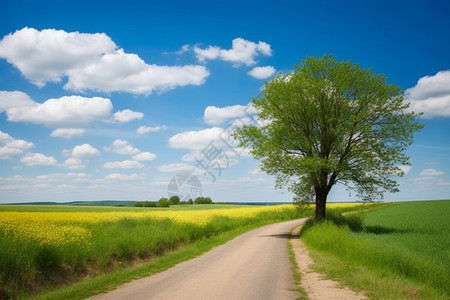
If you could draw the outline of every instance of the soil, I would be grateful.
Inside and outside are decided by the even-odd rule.
[[[368,299],[363,292],[356,292],[335,281],[324,278],[324,275],[312,271],[311,267],[314,263],[310,256],[307,247],[300,238],[292,238],[291,240],[297,263],[298,264],[301,276],[301,286],[307,292],[308,299],[313,300],[364,300]],[[296,228],[293,232],[296,237],[300,231],[301,226]]]

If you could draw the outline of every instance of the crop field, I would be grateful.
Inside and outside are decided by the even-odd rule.
[[[216,204],[212,205],[180,205],[167,208],[115,207],[97,207],[42,205],[0,205],[0,299],[39,294],[53,289],[59,286],[68,285],[88,277],[94,277],[144,263],[188,245],[240,228],[252,228],[266,224],[311,215],[312,210],[300,211],[292,205],[260,206],[225,205]],[[332,204],[336,210],[345,209],[356,209],[360,204]]]
[[[450,200],[397,203],[372,211],[344,217],[337,215],[330,214],[329,221],[318,224],[308,223],[302,233],[302,238],[313,251],[313,256],[318,264],[318,270],[327,273],[331,278],[338,279],[357,289],[366,290],[368,295],[372,299],[450,299]]]
[[[37,294],[53,287],[72,283],[82,278],[94,276],[151,260],[183,246],[240,227],[261,225],[267,223],[297,218],[302,214],[291,205],[265,206],[248,207],[225,205],[195,205],[193,206],[182,206],[166,209],[98,207],[40,206],[0,206],[0,299],[16,298],[21,295]]]

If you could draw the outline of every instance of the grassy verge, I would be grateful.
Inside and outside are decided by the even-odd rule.
[[[448,279],[450,275],[450,219],[448,213],[450,209],[450,201],[427,201],[402,203],[355,215],[343,216],[330,213],[327,221],[319,223],[309,222],[304,227],[301,236],[311,250],[311,255],[317,263],[317,270],[325,273],[331,278],[342,282],[356,289],[366,290],[368,296],[372,299],[449,299],[450,285]]]
[[[307,300],[306,293],[304,289],[301,285],[301,275],[299,270],[299,266],[297,263],[295,254],[291,239],[296,237],[294,236],[298,235],[298,231],[296,235],[294,232],[299,230],[298,227],[295,228],[291,231],[291,236],[293,237],[288,240],[288,256],[291,263],[291,270],[293,274],[294,280],[295,285],[297,286],[297,291],[302,295],[295,300]]]

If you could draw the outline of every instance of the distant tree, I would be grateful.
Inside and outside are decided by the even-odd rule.
[[[189,199],[187,202],[187,204],[193,204],[194,203],[192,199]]]
[[[158,202],[157,206],[160,207],[170,207],[170,200],[167,198],[161,198]]]
[[[213,203],[210,197],[197,197],[195,200],[195,204],[211,204]]]
[[[173,196],[171,196],[169,200],[172,203],[170,204],[176,205],[180,204],[180,200],[179,196],[175,195]]]
[[[142,207],[143,206],[143,202],[137,202],[133,205],[136,207]]]
[[[315,202],[317,220],[325,218],[327,197],[332,187],[337,183],[343,184],[350,190],[354,190],[362,200],[367,201],[383,197],[384,192],[398,192],[398,184],[393,176],[404,176],[401,165],[409,165],[409,158],[403,153],[409,145],[413,143],[413,134],[424,126],[417,121],[420,114],[408,111],[409,104],[403,101],[403,90],[398,86],[387,83],[387,79],[384,75],[374,74],[372,69],[361,69],[358,64],[337,61],[331,54],[319,58],[307,57],[301,66],[295,66],[295,71],[286,75],[280,74],[266,84],[260,96],[253,99],[253,105],[257,110],[262,126],[247,125],[237,129],[234,135],[239,141],[241,146],[250,147],[252,156],[261,160],[261,170],[276,176],[276,187],[282,188],[287,186],[296,196],[294,200],[300,204]]]
[[[145,201],[144,206],[147,207],[157,207],[157,202],[151,201]]]

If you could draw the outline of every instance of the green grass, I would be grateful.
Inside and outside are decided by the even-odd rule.
[[[312,250],[312,256],[318,264],[318,270],[327,273],[331,278],[341,280],[345,283],[357,289],[366,290],[371,299],[448,299],[450,295],[450,201],[439,201],[407,202],[392,205],[372,211],[360,213],[360,217],[353,215],[344,217],[330,213],[327,221],[319,223],[309,222],[304,228],[301,235],[305,242]]]

